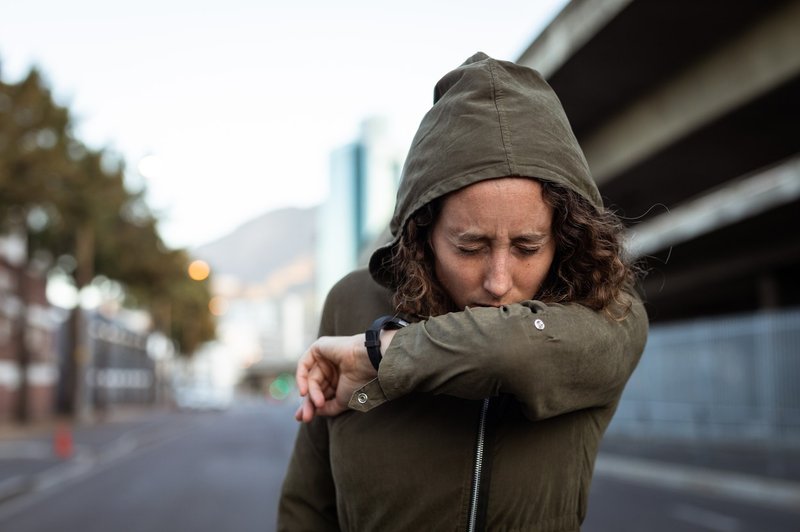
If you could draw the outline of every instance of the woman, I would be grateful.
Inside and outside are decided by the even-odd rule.
[[[557,97],[536,71],[478,53],[438,82],[433,107],[424,117],[407,158],[391,228],[394,241],[373,253],[368,269],[350,273],[331,290],[324,307],[319,338],[301,358],[296,379],[304,401],[295,417],[303,421],[279,502],[280,530],[578,530],[585,516],[588,491],[598,444],[644,347],[648,323],[642,305],[633,294],[634,270],[622,257],[620,224],[604,207]]]

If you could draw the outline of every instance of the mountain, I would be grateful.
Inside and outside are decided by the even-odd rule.
[[[303,257],[314,257],[317,207],[309,208],[288,208],[271,211],[240,226],[229,234],[216,240],[198,247],[191,251],[192,256],[207,261],[215,274],[233,275],[246,283],[260,283],[273,273]]]

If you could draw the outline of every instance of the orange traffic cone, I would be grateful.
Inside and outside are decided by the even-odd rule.
[[[67,423],[59,423],[56,428],[53,442],[54,452],[56,456],[62,459],[67,459],[71,457],[73,453],[73,441],[71,429]]]

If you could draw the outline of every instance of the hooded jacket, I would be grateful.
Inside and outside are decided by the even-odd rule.
[[[384,286],[393,287],[390,272],[386,269],[392,248],[399,239],[401,229],[418,209],[437,198],[482,180],[504,177],[528,177],[548,180],[565,186],[585,198],[597,209],[603,209],[602,200],[587,163],[556,95],[539,73],[529,68],[505,61],[498,61],[480,52],[468,59],[458,68],[445,75],[436,85],[434,91],[434,104],[422,121],[414,138],[405,163],[395,209],[390,225],[393,241],[372,255],[369,266],[373,277]]]
[[[409,531],[414,530],[578,530],[585,516],[588,492],[598,444],[644,347],[648,320],[638,298],[625,319],[619,321],[576,304],[546,304],[533,300],[495,308],[474,308],[433,317],[398,330],[385,354],[376,379],[355,392],[349,411],[333,418],[317,418],[300,428],[279,504],[279,530]],[[434,105],[423,119],[406,160],[391,227],[393,241],[373,253],[369,269],[350,273],[330,291],[323,310],[319,335],[350,335],[363,332],[376,317],[394,312],[391,302],[394,276],[387,261],[404,225],[417,209],[438,197],[482,180],[511,176],[550,180],[572,189],[600,211],[603,203],[557,97],[536,71],[478,53],[439,81],[434,92]]]

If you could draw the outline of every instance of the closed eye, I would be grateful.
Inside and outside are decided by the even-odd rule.
[[[533,255],[539,252],[541,248],[539,247],[517,247],[517,248],[521,254],[526,255]]]
[[[456,246],[457,251],[461,254],[466,255],[473,255],[478,253],[483,249],[480,247],[468,247]]]

